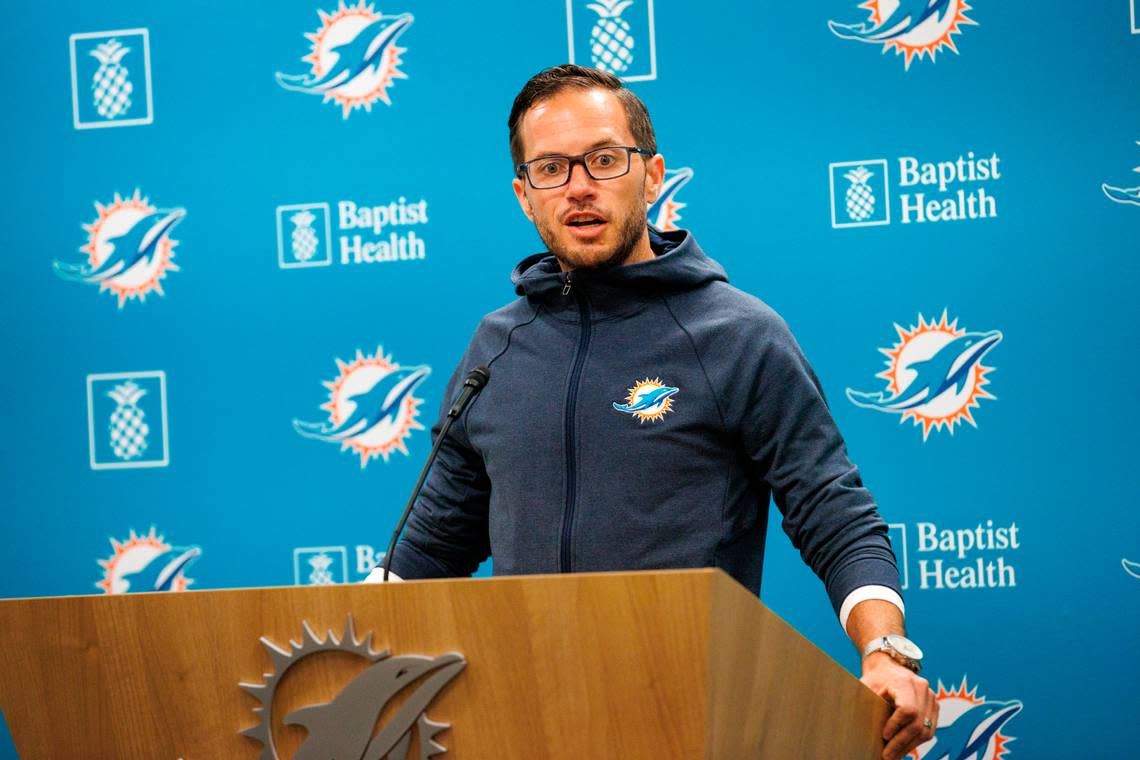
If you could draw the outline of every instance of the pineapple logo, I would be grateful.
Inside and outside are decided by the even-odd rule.
[[[334,583],[332,574],[329,569],[333,562],[332,558],[326,554],[320,553],[311,557],[308,562],[312,569],[308,577],[309,585],[331,585]]]
[[[80,263],[53,262],[53,268],[57,275],[65,280],[99,285],[99,292],[109,291],[117,297],[119,309],[130,299],[144,300],[151,291],[164,295],[161,283],[167,272],[180,271],[173,261],[177,241],[169,237],[172,228],[184,218],[187,213],[182,208],[159,210],[137,191],[126,199],[116,193],[111,204],[105,205],[95,202],[97,218],[82,228],[88,233],[87,242],[79,250],[86,255],[86,260]]]
[[[596,68],[618,75],[623,74],[633,61],[634,38],[631,33],[629,23],[621,17],[622,12],[634,4],[633,0],[600,0],[587,6],[599,16],[591,31],[591,60]]]
[[[71,36],[71,64],[74,125],[76,129],[152,124],[149,37],[147,29],[131,29],[118,31],[76,34]]]
[[[131,529],[128,539],[123,541],[109,538],[114,553],[108,558],[96,561],[103,570],[103,578],[94,585],[106,594],[121,594],[129,592],[144,592],[185,591],[194,580],[185,576],[186,568],[202,554],[197,546],[175,547],[167,543],[163,536],[157,534],[156,529],[152,526],[148,534],[138,535]]]
[[[887,382],[885,392],[859,392],[848,387],[845,395],[858,407],[899,415],[900,424],[909,419],[922,429],[924,442],[932,430],[948,430],[952,435],[956,426],[964,421],[977,428],[971,409],[978,408],[980,399],[995,399],[985,388],[992,368],[980,362],[1004,337],[1000,331],[970,332],[958,327],[958,320],[949,321],[945,309],[940,319],[927,323],[921,313],[910,329],[894,324],[899,340],[891,347],[878,350],[887,357],[887,368],[875,376]]]
[[[144,453],[147,447],[147,440],[150,430],[145,420],[145,413],[137,406],[137,402],[148,392],[141,388],[131,379],[122,384],[115,386],[107,395],[115,401],[116,405],[109,422],[110,442],[115,456],[125,461],[138,458]]]
[[[313,258],[319,244],[316,234],[311,226],[316,217],[307,210],[303,210],[291,216],[290,220],[294,226],[291,236],[291,247],[295,259],[301,262],[306,262]]]
[[[858,222],[864,221],[873,215],[875,206],[875,198],[873,192],[865,183],[874,175],[864,167],[860,166],[842,175],[851,183],[846,192],[846,211],[849,218]]]
[[[961,26],[978,24],[965,15],[971,8],[965,0],[867,0],[859,6],[869,12],[869,21],[848,25],[829,20],[831,32],[841,38],[882,45],[882,51],[894,50],[897,55],[904,55],[904,68],[908,70],[914,58],[929,58],[933,63],[937,52],[945,48],[957,54],[958,50],[952,38],[961,32]]]
[[[361,108],[369,112],[377,100],[391,106],[388,90],[396,79],[406,79],[407,75],[397,68],[406,49],[395,45],[396,41],[413,22],[414,16],[405,13],[394,16],[383,16],[364,0],[348,7],[341,0],[336,11],[330,14],[318,9],[321,27],[305,36],[312,44],[310,52],[300,60],[310,65],[310,72],[300,75],[276,74],[277,83],[284,89],[322,96],[322,102],[333,102],[341,107],[344,120],[354,111]]]
[[[93,78],[92,85],[94,104],[99,115],[109,119],[114,119],[124,114],[131,106],[130,95],[134,87],[128,78],[128,70],[121,63],[122,58],[131,50],[114,38],[97,46],[90,54],[98,59],[100,65]]]
[[[277,206],[278,256],[279,266],[284,269],[332,265],[330,218],[329,203],[310,203]]]
[[[585,3],[580,0],[567,0],[567,13],[570,49],[569,63],[589,61],[592,66],[615,75],[626,81],[652,80],[656,78],[656,64],[653,10],[653,0],[595,0]],[[576,37],[574,27],[574,4],[579,6],[579,15],[590,23],[589,29]]]
[[[154,372],[122,373],[88,376],[89,443],[92,469],[166,466],[168,462],[167,452],[165,374],[159,370]]]
[[[831,215],[833,228],[857,227],[889,224],[890,218],[888,176],[888,167],[885,159],[867,161],[831,163],[829,167],[831,187]]]
[[[348,582],[348,572],[347,549],[343,546],[294,548],[293,552],[294,572],[294,585],[329,585]]]
[[[428,366],[401,367],[379,348],[375,354],[366,356],[359,350],[351,363],[335,360],[341,373],[333,380],[322,383],[329,391],[329,400],[320,407],[329,413],[328,422],[305,422],[294,419],[293,424],[297,434],[321,441],[340,444],[341,450],[351,450],[358,454],[362,470],[370,459],[382,457],[386,463],[394,450],[409,455],[405,442],[414,430],[424,430],[423,426],[417,421],[422,400],[412,395],[414,390],[431,373]]]
[[[693,169],[686,167],[673,170],[666,170],[663,184],[657,199],[649,206],[648,213],[649,223],[661,231],[670,231],[679,229],[677,223],[681,219],[679,211],[687,205],[676,200],[676,196],[680,190],[693,176]]]

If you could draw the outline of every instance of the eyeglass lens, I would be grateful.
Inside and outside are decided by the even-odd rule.
[[[627,150],[615,148],[602,148],[585,154],[582,159],[589,175],[594,179],[609,179],[618,177],[628,172],[631,154]],[[571,161],[568,157],[552,156],[531,161],[527,168],[531,183],[538,189],[559,186],[567,182],[570,171]]]

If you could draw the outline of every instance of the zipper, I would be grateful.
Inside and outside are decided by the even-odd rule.
[[[571,534],[576,503],[575,430],[576,401],[580,378],[588,349],[591,335],[590,311],[588,302],[579,289],[573,293],[579,307],[581,327],[578,347],[572,367],[566,402],[564,431],[565,437],[564,445],[566,456],[566,475],[565,506],[562,525],[560,551],[560,573],[572,573]],[[567,273],[563,294],[568,296],[571,290],[570,274]]]

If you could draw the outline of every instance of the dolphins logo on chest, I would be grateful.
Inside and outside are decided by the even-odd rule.
[[[659,378],[650,379],[647,377],[629,389],[624,403],[613,402],[612,406],[614,410],[636,417],[642,423],[647,421],[656,422],[664,419],[665,415],[673,410],[673,399],[680,389],[663,383]]]

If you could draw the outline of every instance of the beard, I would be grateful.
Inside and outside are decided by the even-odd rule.
[[[547,219],[536,219],[536,230],[549,251],[568,269],[601,269],[621,266],[626,263],[647,231],[647,221],[643,213],[638,215],[637,209],[645,207],[643,195],[637,201],[632,209],[618,219],[610,219],[609,224],[616,224],[617,238],[612,249],[605,253],[600,260],[594,252],[596,246],[577,244],[564,245],[559,242],[558,232],[559,222]],[[589,206],[584,206],[575,210],[601,212]]]

